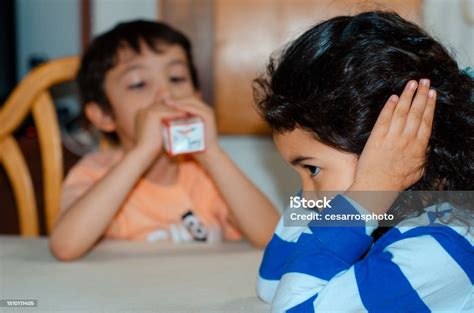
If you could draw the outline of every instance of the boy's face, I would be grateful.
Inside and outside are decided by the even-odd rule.
[[[276,146],[282,156],[295,170],[300,175],[302,182],[302,187],[304,191],[346,191],[353,184],[358,157],[354,154],[342,152],[319,142],[308,132],[299,128],[295,128],[294,130],[273,136]]]
[[[122,146],[127,147],[134,143],[135,117],[138,111],[155,103],[163,104],[162,97],[166,95],[173,99],[177,99],[198,96],[198,92],[194,89],[185,52],[181,46],[160,44],[159,49],[162,53],[157,53],[142,42],[140,55],[129,48],[124,48],[119,51],[117,65],[105,74],[104,89],[112,108],[114,127],[120,139]]]

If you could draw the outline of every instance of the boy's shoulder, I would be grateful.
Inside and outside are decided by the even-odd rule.
[[[76,164],[73,169],[83,169],[92,171],[97,172],[102,172],[106,171],[112,167],[117,161],[119,161],[123,154],[122,150],[114,149],[110,149],[105,151],[98,151],[89,153],[81,158]]]

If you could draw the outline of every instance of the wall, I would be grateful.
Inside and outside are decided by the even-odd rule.
[[[119,22],[138,18],[155,20],[159,15],[159,0],[92,0],[91,7],[91,31],[93,36],[101,33],[111,28]]]
[[[468,66],[474,67],[474,0],[458,0],[454,1],[442,0],[424,0],[423,5],[423,22],[425,29],[435,36],[439,40],[443,43],[454,56],[458,62],[461,69]]]
[[[79,0],[16,0],[16,5],[17,53],[17,75],[20,80],[29,70],[29,60],[32,55],[44,56],[51,59],[80,53],[80,33]]]

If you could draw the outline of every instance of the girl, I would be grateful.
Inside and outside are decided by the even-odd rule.
[[[263,300],[272,304],[272,312],[428,312],[432,311],[469,312],[474,311],[474,237],[472,233],[472,201],[455,207],[452,203],[433,206],[419,205],[422,201],[395,200],[401,191],[450,191],[474,189],[474,105],[472,96],[473,82],[457,65],[442,46],[417,26],[392,13],[368,12],[351,17],[347,16],[336,17],[313,27],[287,46],[279,58],[270,60],[267,75],[256,80],[255,91],[259,111],[273,130],[275,144],[283,156],[301,176],[304,191],[341,191],[320,215],[358,216],[391,213],[399,222],[394,227],[383,229],[363,221],[333,224],[314,221],[303,227],[286,227],[283,218],[266,249],[260,269],[257,290]],[[386,195],[375,200],[375,192],[368,195],[360,191],[385,191]]]

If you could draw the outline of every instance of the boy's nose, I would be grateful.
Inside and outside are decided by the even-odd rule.
[[[162,101],[171,97],[171,95],[167,89],[161,89],[157,91],[155,97],[155,101]]]

